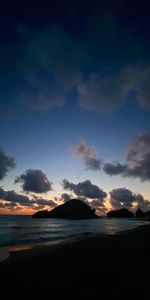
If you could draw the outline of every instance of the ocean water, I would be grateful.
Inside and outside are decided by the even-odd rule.
[[[94,234],[115,234],[120,231],[129,230],[135,228],[140,225],[147,223],[141,220],[127,219],[111,219],[107,218],[84,220],[78,220],[44,219],[34,219],[30,216],[4,216],[0,215],[0,248],[8,246],[31,245],[35,245],[43,243],[48,243],[56,241],[64,240],[69,238],[73,238],[91,235]]]

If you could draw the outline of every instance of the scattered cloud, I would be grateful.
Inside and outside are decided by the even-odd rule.
[[[130,208],[132,205],[133,201],[137,200],[136,199],[136,195],[132,193],[129,189],[123,188],[119,188],[117,189],[113,189],[110,193],[110,202],[114,209],[118,208],[116,209],[123,207],[125,207]]]
[[[106,12],[98,8],[100,15],[97,15],[97,10],[91,14],[87,14],[86,18],[79,21],[75,12],[74,17],[79,26],[70,25],[70,29],[66,24],[70,24],[70,12],[67,17],[67,23],[63,22],[55,22],[53,18],[47,26],[36,27],[28,23],[17,26],[16,30],[21,37],[18,39],[19,57],[13,50],[6,59],[12,61],[9,65],[9,72],[6,72],[5,64],[3,62],[3,76],[2,80],[7,79],[8,75],[12,77],[12,69],[16,73],[14,78],[20,78],[20,85],[14,98],[25,107],[30,109],[42,111],[48,111],[53,108],[63,106],[66,102],[67,94],[74,89],[77,91],[80,105],[86,109],[99,109],[103,111],[107,111],[114,110],[122,106],[131,91],[135,90],[137,101],[142,108],[150,108],[150,68],[149,63],[146,64],[137,62],[145,60],[147,55],[143,47],[140,39],[134,34],[134,30],[124,29],[115,13]],[[20,47],[20,41],[24,41],[24,47]],[[79,31],[80,21],[82,25]],[[120,65],[124,67],[119,69]],[[130,44],[130,48],[126,46]],[[107,73],[104,69],[108,69]]]
[[[129,190],[130,189],[122,188],[117,188],[119,189],[115,189],[110,192],[110,202],[114,210],[115,209],[119,209],[124,207],[129,209],[136,210],[139,208],[140,208],[144,211],[146,211],[150,209],[150,201],[146,200],[141,194],[136,194]]]
[[[77,89],[78,91],[78,95],[79,101],[82,107],[88,109],[98,109],[104,111],[111,111],[115,110],[123,105],[126,100],[127,100],[130,93],[133,92],[135,93],[138,104],[143,108],[150,109],[150,65],[137,64],[135,65],[130,65],[125,67],[117,72],[103,76],[100,71],[96,73],[90,75],[89,79],[85,82],[79,84]]]
[[[112,163],[105,163],[103,169],[106,174],[113,175],[117,175],[121,174],[125,172],[127,168],[127,166],[119,163],[120,162],[116,162]]]
[[[108,195],[101,189],[96,185],[92,184],[90,180],[82,181],[84,182],[79,182],[78,184],[74,184],[70,182],[66,179],[64,179],[62,183],[65,190],[73,191],[78,197],[84,197],[92,199],[98,199],[102,201],[100,202],[103,202],[105,197]]]
[[[35,72],[31,75],[26,78],[28,88],[27,89],[28,92],[25,92],[20,95],[19,94],[18,101],[21,103],[27,108],[32,110],[44,112],[48,112],[50,110],[55,107],[59,107],[58,108],[63,106],[65,102],[65,88],[59,83],[58,83],[56,79],[51,78],[50,74],[47,74],[43,75],[44,79],[38,74],[40,72]]]
[[[26,207],[34,209],[43,208],[45,207],[43,206],[49,206],[50,208],[54,208],[56,205],[56,203],[52,200],[45,199],[40,197],[34,196],[30,198],[27,195],[19,194],[12,190],[13,191],[6,191],[2,188],[0,186],[0,207],[3,208],[12,208],[17,206],[18,205],[21,207]]]
[[[0,209],[13,209],[13,210],[17,208],[17,203],[13,202],[4,201],[0,200]]]
[[[31,203],[30,199],[25,195],[19,194],[18,195],[15,191],[11,190],[13,191],[4,191],[1,187],[0,190],[0,199],[5,200],[10,202],[21,203],[19,204],[30,205]]]
[[[136,205],[136,209],[140,208],[142,211],[146,211],[150,210],[150,201],[149,201],[145,199],[144,198],[141,194],[137,194],[136,197],[135,203]]]
[[[34,195],[32,199],[32,203],[35,204],[36,204],[43,207],[44,206],[50,206],[48,207],[53,208],[57,206],[56,202],[52,200],[44,199],[40,197],[38,197]]]
[[[23,183],[23,191],[28,192],[40,193],[44,193],[49,191],[52,190],[52,184],[48,179],[46,175],[40,170],[38,170],[28,169],[26,172],[15,179],[15,183]]]
[[[77,159],[81,160],[85,165],[88,170],[96,171],[101,169],[101,160],[98,159],[97,156],[96,150],[92,147],[90,147],[82,140],[81,139],[80,143],[75,146],[73,150],[73,153]]]
[[[19,103],[21,103],[27,108],[34,110],[38,110],[43,112],[47,112],[53,108],[57,107],[61,107],[65,104],[67,95],[76,85],[79,81],[80,76],[80,66],[81,56],[83,56],[83,52],[81,54],[79,45],[75,39],[67,32],[58,26],[52,25],[43,30],[37,31],[32,34],[32,38],[28,39],[21,63],[21,67],[24,74],[24,90],[19,94],[18,99]]]
[[[61,195],[61,197],[65,204],[66,201],[67,202],[73,198],[74,197],[70,194],[64,193]]]
[[[104,209],[104,206],[102,201],[100,200],[102,199],[95,199],[87,203],[92,207],[90,208],[99,209]]]
[[[85,198],[83,201],[93,209],[95,210],[97,215],[101,215],[101,216],[106,214],[107,210],[107,208],[105,206],[105,202],[100,199],[96,199],[90,200],[90,201]]]
[[[0,149],[0,180],[2,180],[7,174],[10,170],[14,168],[16,163],[15,164],[15,159],[13,157],[9,156],[6,154],[5,153],[1,147]]]
[[[150,134],[141,134],[134,139],[128,151],[126,159],[126,164],[121,164],[118,162],[112,163],[106,163],[103,168],[104,172],[109,175],[119,175],[119,174],[125,177],[130,177],[139,178],[143,181],[150,180]]]
[[[107,196],[107,194],[101,189],[96,185],[92,184],[90,180],[83,181],[76,184],[70,182],[66,179],[64,179],[62,183],[63,184],[63,188],[69,191],[73,191],[76,196],[76,197],[80,199],[88,205],[93,209],[95,209],[97,214],[105,215],[107,209],[106,208],[104,204],[105,203],[105,199]],[[67,202],[68,200],[68,194],[65,194],[66,200]]]

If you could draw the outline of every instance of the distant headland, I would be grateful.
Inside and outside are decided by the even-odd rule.
[[[112,218],[134,218],[150,220],[150,211],[144,212],[139,208],[137,210],[135,213],[135,214],[129,210],[125,208],[121,208],[121,209],[109,211],[107,214],[107,217]]]
[[[134,216],[134,214],[132,212],[125,208],[121,208],[123,209],[109,211],[107,214],[107,217],[116,218],[133,218]]]
[[[68,219],[87,219],[100,218],[100,216],[96,215],[95,210],[96,209],[93,209],[88,205],[84,202],[79,199],[72,199],[63,204],[59,205],[50,211],[46,210],[42,210],[38,211],[31,216],[34,218],[49,218]],[[135,214],[126,208],[122,208],[117,210],[112,210],[107,213],[107,217],[110,218],[131,218],[146,219],[150,219],[150,211],[144,212],[139,208],[135,213]]]
[[[98,217],[95,213],[95,209],[91,209],[87,204],[82,201],[78,199],[72,199],[67,202],[63,204],[56,207],[50,211],[46,210],[36,212],[32,217],[35,218],[51,218],[70,219],[87,219],[98,218]]]

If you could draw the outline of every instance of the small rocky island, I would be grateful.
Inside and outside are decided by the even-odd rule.
[[[98,218],[98,217],[95,213],[95,209],[91,209],[90,206],[89,206],[82,201],[78,199],[73,199],[63,204],[56,207],[50,211],[46,210],[36,212],[32,217],[35,218],[51,218],[70,219],[87,219]]]
[[[114,218],[133,218],[134,216],[134,214],[132,212],[125,208],[121,208],[123,209],[109,211],[107,214],[107,217]]]

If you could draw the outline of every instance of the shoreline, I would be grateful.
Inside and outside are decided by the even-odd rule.
[[[0,249],[0,267],[2,263],[3,264],[9,264],[21,261],[27,261],[33,258],[34,257],[40,257],[46,254],[50,254],[53,252],[69,245],[79,243],[86,240],[89,241],[94,238],[99,240],[104,239],[108,239],[112,237],[117,238],[122,236],[126,236],[131,234],[134,233],[139,234],[137,233],[141,231],[148,227],[150,227],[150,223],[146,224],[143,224],[131,229],[125,230],[120,231],[114,234],[99,233],[99,234],[95,233],[88,235],[81,234],[76,237],[62,239],[55,241],[47,242],[36,244],[18,245],[2,247]]]
[[[32,251],[28,250],[15,252],[11,255],[11,259],[1,262],[0,267],[1,295],[5,295],[5,299],[10,299],[10,290],[11,292],[11,299],[17,300],[36,299],[75,299],[73,300],[82,299],[96,300],[99,299],[119,300],[126,299],[145,299],[149,292],[149,277],[146,271],[150,269],[149,251],[150,249],[150,224],[146,225],[142,225],[134,229],[121,232],[115,235],[94,235],[90,237],[86,237],[75,242],[70,242],[57,247],[44,247]]]
[[[21,245],[11,246],[1,247],[0,250],[0,267],[2,263],[3,264],[8,264],[13,262],[14,263],[20,261],[24,261],[32,258],[33,257],[41,256],[45,254],[51,253],[57,250],[72,244],[92,238],[96,236],[97,237],[97,234],[83,235],[82,234],[75,237],[62,239],[55,241],[39,243],[40,244],[34,244]],[[106,235],[108,234],[99,234],[98,236],[101,237]]]

